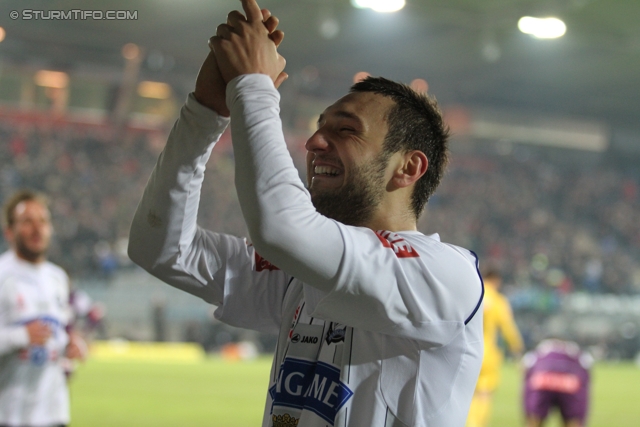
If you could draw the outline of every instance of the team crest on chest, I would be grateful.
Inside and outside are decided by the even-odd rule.
[[[346,331],[346,326],[331,322],[326,335],[325,340],[328,345],[333,343],[344,342]]]

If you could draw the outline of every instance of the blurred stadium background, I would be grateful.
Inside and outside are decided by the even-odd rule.
[[[290,78],[281,88],[283,126],[293,156],[301,164],[305,142],[320,112],[342,94],[363,72],[399,80],[436,96],[453,131],[451,167],[441,187],[431,201],[419,227],[426,233],[439,232],[443,240],[475,250],[483,264],[498,266],[505,276],[505,287],[528,348],[550,333],[575,340],[602,362],[640,360],[640,74],[640,2],[629,0],[407,0],[404,9],[386,14],[364,7],[366,0],[264,0],[259,3],[279,17],[286,36],[281,48]],[[31,1],[3,0],[0,11],[0,202],[18,188],[33,187],[50,195],[56,236],[50,259],[68,269],[75,286],[107,309],[104,324],[95,333],[95,339],[195,343],[207,352],[218,352],[230,343],[251,341],[259,352],[270,353],[275,338],[230,328],[214,322],[209,305],[158,282],[130,263],[126,255],[128,229],[135,207],[169,130],[208,50],[206,41],[230,9],[241,8],[237,0],[115,0],[110,2],[69,0]],[[210,160],[201,202],[201,226],[219,231],[246,236],[233,185],[233,155],[227,134]],[[522,16],[560,18],[567,32],[559,38],[539,38],[522,32],[517,24]],[[109,9],[117,19],[104,19]],[[59,19],[59,10],[73,19]],[[386,0],[381,5],[406,2]]]

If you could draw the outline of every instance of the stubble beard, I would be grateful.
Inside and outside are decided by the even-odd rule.
[[[389,156],[383,152],[376,158],[365,164],[352,168],[348,181],[341,187],[337,189],[315,189],[311,187],[310,192],[313,205],[319,213],[346,225],[357,226],[365,226],[372,218],[385,192],[384,177],[385,170],[388,163]]]
[[[48,246],[41,250],[34,250],[28,247],[25,242],[22,238],[16,238],[15,243],[15,248],[20,257],[30,262],[35,263],[43,260],[46,256]]]

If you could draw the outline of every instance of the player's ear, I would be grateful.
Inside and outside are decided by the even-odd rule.
[[[408,187],[413,184],[425,174],[428,168],[428,160],[425,154],[418,150],[413,150],[402,154],[401,161],[398,168],[394,171],[393,181],[396,187],[401,188]]]

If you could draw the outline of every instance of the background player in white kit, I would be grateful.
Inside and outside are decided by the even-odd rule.
[[[66,379],[61,361],[64,356],[73,359],[84,358],[84,346],[81,340],[72,334],[71,339],[66,329],[70,313],[68,303],[68,277],[62,269],[45,259],[52,233],[52,228],[46,197],[30,191],[22,191],[11,197],[4,206],[4,230],[11,249],[0,256],[0,426],[23,427],[45,427],[65,425],[69,422],[69,399]]]
[[[251,0],[242,1],[246,16],[233,11],[211,40],[214,53],[208,57],[155,168],[136,213],[131,230],[129,252],[134,261],[168,283],[217,305],[215,317],[232,325],[279,334],[262,426],[348,427],[463,426],[482,361],[482,284],[473,252],[440,242],[438,235],[426,236],[416,230],[417,217],[440,181],[446,164],[446,131],[434,102],[399,84],[383,79],[370,79],[354,86],[350,93],[325,110],[318,123],[318,131],[306,142],[309,192],[301,182],[286,147],[279,118],[277,86],[284,80],[284,61],[275,50],[283,35],[274,29],[278,22]],[[199,228],[195,223],[205,165],[216,142],[228,123],[231,116],[238,196],[253,243]]]

